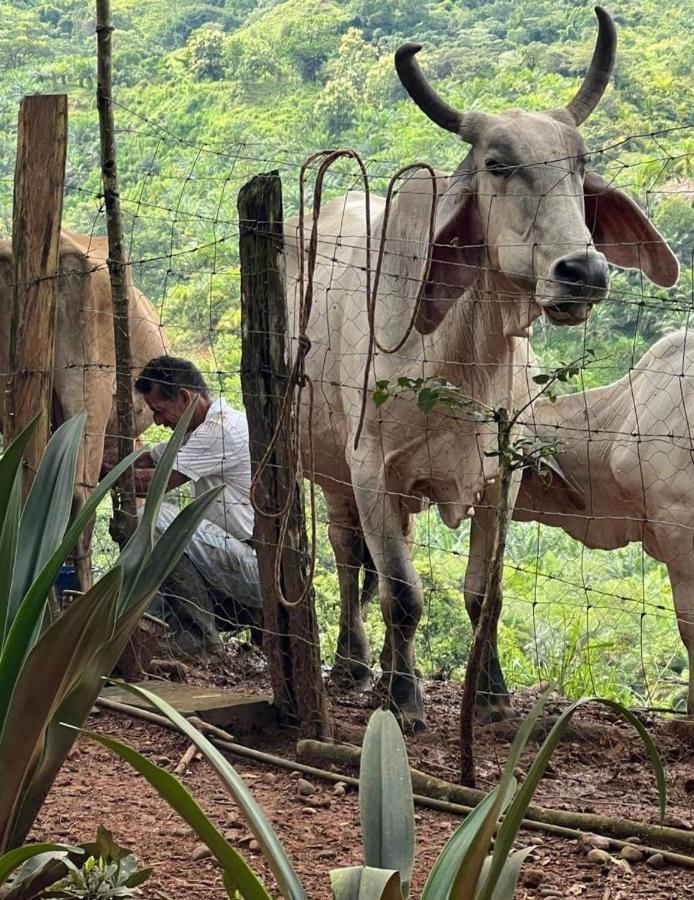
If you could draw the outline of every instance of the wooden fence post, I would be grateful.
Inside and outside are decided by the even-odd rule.
[[[10,442],[39,411],[43,415],[25,455],[26,462],[23,489],[26,496],[49,437],[54,358],[56,304],[58,289],[59,252],[67,141],[67,95],[28,95],[22,99],[19,112],[14,193],[12,242],[14,263],[14,286],[9,348],[10,380],[5,439]]]
[[[111,283],[114,330],[116,399],[118,431],[118,457],[120,461],[133,451],[135,431],[132,391],[132,366],[129,319],[129,300],[120,203],[118,187],[114,120],[112,105],[112,26],[109,0],[97,0],[97,105],[100,129],[101,162],[108,241],[108,265]],[[130,468],[121,478],[112,493],[113,517],[110,530],[113,538],[122,549],[137,526],[137,513],[133,472]]]
[[[282,185],[277,171],[256,176],[239,191],[240,252],[243,348],[242,353],[241,380],[248,419],[252,466],[254,475],[276,429],[290,372],[287,341],[287,308],[284,285]],[[268,659],[275,702],[283,719],[300,725],[303,734],[329,734],[330,728],[325,692],[323,688],[313,587],[300,605],[289,608],[278,599],[275,581],[275,557],[278,550],[281,520],[256,512],[254,538],[258,560],[264,615],[263,648]],[[304,521],[302,477],[297,478],[290,439],[292,420],[288,420],[259,481],[256,499],[263,510],[282,510],[289,491],[295,491],[280,564],[280,583],[286,599],[299,598],[308,577],[308,548]]]

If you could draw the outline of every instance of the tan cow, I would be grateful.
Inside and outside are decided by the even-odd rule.
[[[78,461],[74,504],[79,507],[98,480],[105,444],[116,442],[117,432],[115,404],[115,355],[110,283],[107,265],[108,246],[106,238],[77,234],[64,230],[61,235],[59,280],[55,345],[54,396],[51,424],[55,426],[83,409],[87,411],[84,443]],[[157,314],[147,299],[133,284],[129,266],[126,271],[130,295],[130,326],[133,371],[136,375],[150,359],[166,352],[164,338]],[[0,316],[0,423],[4,421],[5,390],[9,351],[9,327],[13,279],[13,266],[11,241],[0,241],[0,308],[4,311]],[[86,528],[75,550],[75,564],[80,589],[86,589],[91,583],[91,528]],[[134,392],[133,400],[138,435],[152,423],[152,417],[142,397]]]
[[[556,402],[536,400],[526,424],[546,442],[559,442],[555,460],[566,480],[550,470],[545,478],[530,470],[525,470],[514,513],[515,520],[540,522],[559,527],[589,548],[612,549],[639,541],[650,556],[666,564],[672,588],[678,626],[689,657],[689,715],[694,713],[694,332],[683,330],[660,339],[622,379],[605,387],[557,397]]]
[[[590,69],[576,96],[565,109],[528,113],[516,109],[497,115],[456,111],[434,93],[413,57],[420,47],[406,43],[396,54],[396,69],[408,93],[430,119],[469,145],[467,154],[452,176],[432,179],[423,171],[403,180],[387,216],[384,199],[370,197],[374,245],[386,234],[375,315],[376,352],[369,366],[370,326],[366,297],[366,228],[364,195],[354,192],[325,204],[319,215],[312,312],[306,333],[312,342],[305,369],[314,386],[313,435],[316,449],[315,476],[324,491],[330,519],[330,535],[338,566],[342,608],[336,667],[358,682],[369,676],[370,654],[359,606],[358,574],[365,560],[364,539],[379,577],[380,604],[388,632],[381,662],[391,705],[405,727],[423,726],[423,697],[414,666],[413,637],[422,612],[422,587],[411,560],[404,522],[427,502],[436,503],[446,524],[456,528],[494,473],[495,428],[437,405],[428,415],[407,392],[376,407],[371,398],[379,380],[393,385],[398,377],[447,379],[481,409],[518,407],[516,374],[527,370],[529,325],[542,314],[560,326],[583,322],[608,290],[608,263],[639,269],[655,283],[670,287],[678,277],[678,262],[637,204],[585,167],[588,150],[577,129],[599,102],[612,70],[617,36],[611,18],[598,6],[599,36]],[[288,294],[295,307],[293,322],[296,335],[299,274],[297,221],[286,223]],[[366,411],[360,441],[356,441],[363,407]]]

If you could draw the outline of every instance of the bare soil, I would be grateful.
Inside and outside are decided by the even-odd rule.
[[[156,868],[141,896],[177,900],[222,900],[226,897],[217,869],[209,859],[195,859],[198,839],[138,775],[96,743],[83,736],[76,743],[36,823],[32,838],[82,841],[92,838],[99,823],[111,829],[119,842],[134,849],[142,863]],[[542,805],[652,822],[657,821],[657,795],[652,772],[637,734],[598,707],[579,712],[577,729],[560,745],[534,799]],[[316,793],[308,800],[298,795],[296,778],[288,771],[232,758],[279,834],[311,898],[330,898],[329,869],[362,863],[357,792],[336,796],[330,783],[315,781]],[[694,871],[672,866],[657,871],[642,863],[613,862],[605,866],[590,864],[574,842],[534,832],[521,832],[517,846],[534,845],[515,897],[525,900],[580,897],[586,900],[630,900],[636,898],[679,900],[694,897]],[[456,781],[459,685],[434,682],[427,685],[428,732],[407,738],[412,765],[438,776]],[[657,740],[667,769],[669,823],[691,829],[694,816],[694,732],[673,733],[672,723],[648,713],[640,716]],[[259,852],[249,847],[250,836],[229,797],[205,761],[193,761],[182,780],[230,840],[264,878],[274,896],[274,882]],[[186,739],[164,729],[103,710],[92,715],[87,726],[131,744],[155,762],[173,770],[188,746]],[[236,685],[240,691],[268,691],[266,676],[256,654],[233,652],[212,668],[190,670],[186,678],[194,683]],[[417,809],[417,858],[412,897],[418,897],[437,854],[461,820],[435,811]],[[508,727],[480,725],[477,729],[477,774],[480,788],[492,787],[498,778],[509,747]],[[370,695],[330,694],[338,738],[358,743],[377,697]],[[284,729],[263,732],[253,746],[280,755],[293,756],[296,735]],[[514,709],[521,713],[531,707],[534,691],[514,696]],[[567,705],[559,698],[549,704],[548,715],[556,714]],[[520,777],[538,747],[532,743],[518,773]]]

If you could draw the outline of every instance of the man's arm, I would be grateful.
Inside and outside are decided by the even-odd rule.
[[[156,463],[150,453],[146,452],[136,460],[134,471],[135,492],[138,497],[145,497],[155,473]],[[167,491],[179,486],[189,481],[189,477],[176,470],[172,470],[167,485]],[[112,470],[118,461],[113,457],[105,455],[102,463],[100,475],[102,478]]]
[[[137,497],[144,497],[147,493],[155,472],[155,467],[149,468],[135,468],[134,474],[135,492]],[[186,483],[191,479],[176,470],[172,470],[167,485],[167,491]]]

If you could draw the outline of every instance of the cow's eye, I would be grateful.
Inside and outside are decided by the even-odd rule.
[[[503,164],[503,163],[498,160],[493,158],[485,159],[485,168],[491,175],[502,177],[507,177],[511,174],[512,168]]]

